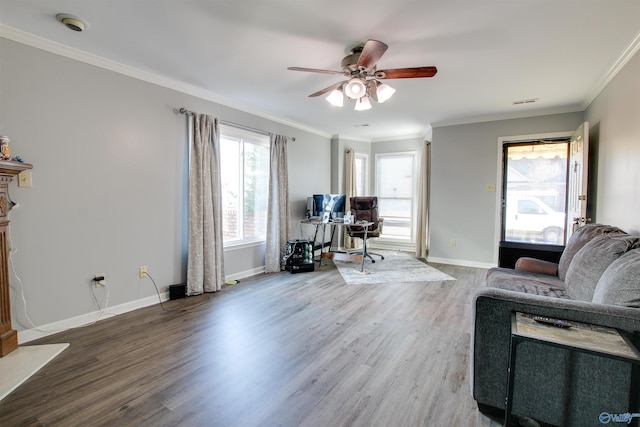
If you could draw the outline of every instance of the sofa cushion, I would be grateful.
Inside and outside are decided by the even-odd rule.
[[[567,243],[559,261],[558,268],[558,276],[561,280],[565,280],[570,265],[577,252],[595,237],[600,235],[613,233],[618,234],[625,234],[624,231],[616,227],[600,224],[589,224],[580,228],[573,233]]]
[[[598,282],[594,292],[593,303],[619,305],[629,307],[640,308],[640,249],[633,249],[624,254],[610,264]]]
[[[560,298],[570,298],[566,292],[564,287],[564,283],[557,277],[544,274],[540,274],[496,267],[490,269],[487,273],[486,282],[488,287],[515,291],[530,294]]]
[[[638,240],[638,236],[611,234],[604,235],[595,237],[576,253],[568,269],[565,280],[565,287],[568,294],[572,299],[584,301],[592,301],[596,286],[602,275],[612,262],[618,258],[632,247]]]

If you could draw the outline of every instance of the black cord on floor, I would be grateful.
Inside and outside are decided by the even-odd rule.
[[[162,309],[166,312],[187,312],[209,303],[214,299],[211,297],[207,300],[195,306],[188,308],[172,309],[172,310],[165,308],[157,285],[155,281],[151,275],[147,271],[146,275],[152,282],[156,290],[160,303]]]

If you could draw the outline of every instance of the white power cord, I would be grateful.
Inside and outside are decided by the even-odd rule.
[[[36,325],[28,315],[28,311],[27,304],[24,292],[24,286],[22,281],[15,269],[12,256],[18,252],[17,248],[13,247],[10,228],[7,228],[9,251],[9,264],[13,274],[20,286],[19,290],[12,286],[11,287],[17,295],[19,295],[23,305],[25,319],[29,322],[30,328],[37,331],[49,333],[53,332],[55,333],[73,329],[81,328],[95,324],[103,315],[108,305],[110,294],[110,288],[105,284],[100,285],[106,288],[106,294],[104,299],[104,303],[102,308],[95,294],[94,286],[91,286],[91,290],[92,296],[98,307],[99,313],[97,317],[94,321],[90,322],[70,328],[56,329],[44,329]]]
[[[9,263],[13,274],[20,286],[19,292],[15,287],[11,286],[14,290],[17,293],[15,294],[20,296],[23,305],[24,311],[24,315],[30,324],[32,328],[36,329],[38,328],[28,315],[26,299],[24,293],[24,286],[21,279],[18,275],[15,269],[13,261],[13,255],[17,253],[17,248],[13,248],[11,233],[9,228],[7,228],[8,241],[9,247]]]

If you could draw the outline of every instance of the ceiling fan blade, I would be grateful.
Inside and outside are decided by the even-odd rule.
[[[375,40],[369,39],[365,44],[358,60],[357,65],[358,68],[362,67],[367,70],[373,68],[389,47],[385,43]]]
[[[311,72],[329,74],[333,74],[344,75],[344,72],[342,71],[325,70],[321,69],[304,68],[300,67],[289,67],[286,69],[296,71]]]
[[[315,97],[320,96],[326,93],[330,92],[339,88],[346,82],[342,81],[335,84],[325,88],[310,95],[308,96],[311,97]]]
[[[383,79],[419,78],[432,77],[437,73],[437,68],[433,66],[428,66],[426,67],[418,67],[404,68],[394,69],[378,70],[375,74],[376,78]]]

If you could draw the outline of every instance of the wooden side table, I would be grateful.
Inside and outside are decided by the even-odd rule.
[[[504,427],[510,426],[513,398],[513,393],[517,352],[518,345],[525,341],[533,341],[544,344],[597,355],[602,357],[621,360],[640,365],[640,353],[631,342],[622,335],[616,329],[583,323],[573,322],[571,328],[564,328],[534,321],[534,315],[517,312],[513,312],[512,317],[510,356],[508,373],[507,392],[505,399],[505,414]],[[635,386],[632,381],[631,388]]]
[[[12,323],[10,303],[10,289],[9,282],[7,232],[9,223],[8,214],[13,205],[8,195],[8,186],[15,176],[24,170],[31,169],[33,165],[12,161],[0,161],[0,357],[4,357],[18,347],[17,331],[12,328]]]

